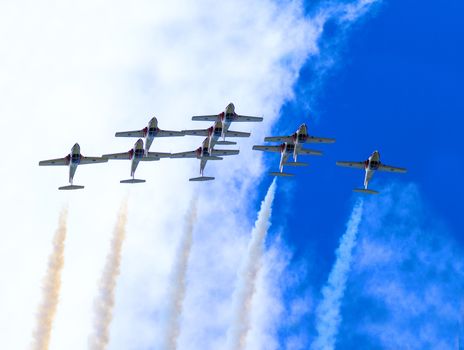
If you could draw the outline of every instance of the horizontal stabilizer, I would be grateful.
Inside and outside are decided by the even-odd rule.
[[[146,156],[142,158],[140,158],[140,161],[158,161],[161,159],[158,157]]]
[[[360,193],[373,194],[379,194],[379,192],[374,190],[366,189],[355,189],[352,191]]]
[[[147,181],[143,179],[129,179],[127,180],[121,180],[120,183],[132,183],[130,184],[137,183],[143,183]]]
[[[299,153],[297,154],[302,155],[318,155],[318,156],[322,155],[322,152],[320,151],[308,149],[303,148],[297,152]]]
[[[83,189],[84,187],[85,186],[73,185],[66,185],[68,186],[64,186],[57,188],[60,190],[72,190]]]
[[[191,178],[190,177],[189,181],[208,181],[216,179],[213,177],[199,176],[201,177]]]
[[[203,156],[202,159],[207,160],[220,160],[224,159],[222,157],[212,156]]]
[[[273,176],[288,177],[293,177],[294,175],[294,174],[279,172],[271,172],[268,174]]]
[[[288,166],[299,167],[306,166],[310,165],[308,163],[300,162],[287,162],[283,164],[285,165],[283,166]]]
[[[216,144],[219,145],[236,145],[237,143],[238,142],[230,141],[217,141]]]

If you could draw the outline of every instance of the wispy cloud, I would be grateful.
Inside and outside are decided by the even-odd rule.
[[[360,223],[363,212],[363,201],[361,198],[355,205],[347,225],[347,229],[340,239],[340,244],[336,251],[336,259],[333,267],[329,275],[327,283],[322,290],[322,300],[316,309],[316,327],[318,334],[316,339],[312,345],[312,349],[330,350],[335,348],[337,334],[342,317],[341,314],[341,305],[345,291],[349,272],[350,272],[352,260],[352,251],[355,246]]]
[[[450,236],[446,227],[437,220],[431,208],[428,208],[415,185],[396,184],[384,189],[378,198],[368,200],[365,204],[365,214],[360,232],[360,241],[355,254],[355,260],[346,309],[348,319],[343,328],[343,338],[347,341],[354,338],[367,344],[372,344],[372,348],[437,349],[453,349],[459,332],[460,305],[464,288],[464,270],[463,253]]]

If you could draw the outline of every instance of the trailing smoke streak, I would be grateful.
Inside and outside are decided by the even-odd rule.
[[[182,313],[182,309],[185,296],[186,286],[186,277],[189,258],[193,240],[193,231],[197,216],[197,196],[195,196],[191,203],[190,211],[187,215],[186,225],[184,235],[182,236],[178,252],[177,252],[172,273],[172,286],[169,294],[170,298],[168,306],[168,310],[167,327],[165,337],[165,350],[173,350],[177,349],[178,338],[180,333],[180,318]]]
[[[106,261],[99,284],[99,294],[94,303],[94,311],[95,313],[93,334],[89,337],[89,348],[92,350],[105,350],[109,342],[109,327],[112,319],[115,295],[115,290],[116,284],[120,271],[122,245],[124,241],[126,232],[127,212],[127,203],[125,200],[121,207],[111,243],[110,251],[107,256]]]
[[[348,274],[350,270],[352,255],[352,251],[355,245],[359,226],[361,220],[363,209],[363,201],[361,198],[354,207],[351,216],[347,225],[347,230],[340,239],[340,243],[336,253],[336,261],[329,275],[327,283],[322,290],[323,299],[316,309],[316,327],[318,334],[317,338],[312,345],[312,349],[317,349],[329,350],[334,349],[336,337],[341,320],[340,312],[341,302],[344,295]]]
[[[61,285],[61,274],[64,263],[64,251],[67,228],[67,210],[65,207],[60,214],[59,225],[53,240],[53,250],[48,261],[48,269],[44,278],[43,295],[43,300],[37,315],[37,328],[34,333],[32,349],[37,350],[45,350],[49,348],[52,325],[56,313]]]
[[[264,243],[270,224],[271,211],[276,188],[276,180],[274,179],[261,205],[259,214],[251,235],[251,240],[249,244],[247,254],[238,276],[238,280],[234,297],[234,307],[232,324],[228,334],[228,349],[233,350],[245,349],[247,336],[250,329],[250,312],[253,296],[255,292],[256,279],[260,265],[264,247]]]

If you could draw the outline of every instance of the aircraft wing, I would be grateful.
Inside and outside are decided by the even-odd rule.
[[[297,152],[299,153],[297,154],[302,155],[322,155],[322,152],[320,151],[308,149],[303,149],[303,148]]]
[[[108,160],[108,158],[98,157],[90,157],[82,156],[82,157],[79,164],[87,164],[100,163],[107,162]]]
[[[195,130],[183,130],[184,135],[197,136],[208,136],[208,129],[199,129]]]
[[[335,141],[335,139],[331,138],[324,138],[318,137],[310,136],[306,139],[306,143],[334,143]]]
[[[170,155],[170,158],[197,158],[197,152],[195,151],[190,151],[186,152],[174,153]]]
[[[214,156],[223,156],[234,155],[239,154],[239,150],[217,150],[213,149],[211,152],[211,155]]]
[[[238,115],[232,120],[235,122],[259,122],[263,121],[263,119],[262,117],[246,116],[242,115]]]
[[[62,166],[69,165],[69,159],[67,158],[60,158],[56,159],[44,160],[39,162],[39,166]]]
[[[349,167],[363,169],[365,168],[365,163],[363,162],[354,162],[342,161],[338,161],[337,160],[336,165],[345,167]]]
[[[156,135],[158,137],[171,137],[180,136],[184,136],[184,133],[181,131],[177,131],[163,130],[159,129]]]
[[[215,115],[211,115],[193,116],[192,119],[194,121],[214,121],[218,120],[219,116],[217,114]]]
[[[117,137],[144,137],[145,135],[145,131],[143,130],[134,130],[136,131],[132,131],[116,132],[115,135]]]
[[[154,152],[148,152],[147,156],[150,158],[167,158],[171,157],[171,153]]]
[[[248,137],[252,134],[251,133],[245,132],[231,131],[227,131],[226,133],[225,131],[225,136],[228,137]]]
[[[402,173],[406,173],[407,171],[407,169],[403,168],[395,167],[383,164],[380,164],[378,170],[392,172]]]
[[[274,152],[281,153],[281,147],[279,146],[261,146],[255,145],[254,147],[253,145],[253,150],[257,150],[270,152]]]
[[[106,154],[102,155],[103,158],[110,159],[115,159],[119,160],[123,159],[127,160],[131,158],[131,156],[130,152],[122,152],[124,153],[120,153]]]
[[[264,141],[269,142],[292,142],[293,140],[294,139],[290,136],[278,136],[274,137],[265,137]]]

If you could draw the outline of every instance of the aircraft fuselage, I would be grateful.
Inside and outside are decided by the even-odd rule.
[[[380,160],[380,154],[378,151],[374,151],[370,157],[365,161],[365,176],[364,185],[365,189],[367,189],[369,181],[371,180],[375,172],[379,167],[381,163]]]

